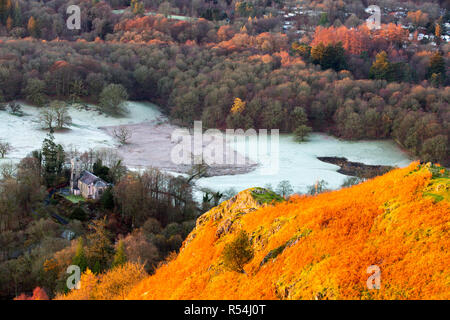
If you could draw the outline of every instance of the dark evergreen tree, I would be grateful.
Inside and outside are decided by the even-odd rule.
[[[54,142],[55,139],[52,130],[43,141],[42,154],[42,159],[44,170],[44,179],[46,182],[47,186],[52,186],[56,182],[56,178],[62,173],[63,166],[65,159],[64,149],[61,145]]]

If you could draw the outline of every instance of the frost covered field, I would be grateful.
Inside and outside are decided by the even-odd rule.
[[[115,147],[119,144],[109,135],[98,127],[138,123],[157,119],[161,114],[155,105],[148,103],[132,102],[128,102],[128,106],[129,112],[126,117],[116,118],[101,114],[91,104],[89,111],[72,107],[69,110],[73,122],[70,129],[54,133],[56,142],[62,144],[66,149],[75,148],[81,151],[85,151],[91,148],[106,147]],[[0,111],[0,139],[8,142],[15,148],[7,155],[7,159],[0,160],[0,163],[10,161],[17,163],[28,154],[32,151],[41,148],[42,142],[49,131],[42,130],[38,120],[40,109],[32,106],[21,103],[24,116],[20,117],[13,115],[6,111]]]
[[[326,180],[329,188],[338,188],[347,177],[337,172],[338,166],[319,161],[316,157],[325,156],[345,157],[352,161],[373,165],[388,165],[402,167],[410,163],[411,159],[391,141],[361,141],[355,142],[343,141],[327,135],[317,133],[310,135],[308,142],[302,143],[296,143],[291,135],[281,135],[279,149],[279,170],[276,174],[268,175],[261,174],[269,164],[260,159],[252,159],[260,164],[254,171],[243,174],[215,176],[198,180],[197,187],[201,188],[205,187],[213,190],[222,191],[233,188],[237,191],[252,187],[270,184],[275,188],[280,181],[289,180],[295,191],[306,191],[306,187],[311,185],[320,180]],[[126,117],[116,118],[100,114],[92,105],[88,111],[71,107],[70,112],[73,123],[69,130],[54,133],[56,142],[61,144],[68,150],[72,148],[84,151],[94,148],[105,147],[119,148],[118,142],[101,127],[107,127],[130,124],[139,124],[164,118],[156,106],[150,103],[134,102],[128,102],[129,112]],[[14,149],[1,163],[11,161],[16,163],[32,151],[40,148],[48,131],[42,130],[38,121],[39,109],[31,106],[22,104],[25,115],[21,117],[12,115],[5,111],[0,111],[0,139],[10,142]],[[152,143],[137,145],[131,145],[121,148],[130,148],[129,153],[150,153],[157,157],[158,150]],[[160,140],[169,141],[169,132],[161,131],[161,137],[155,137],[151,139],[156,143]],[[158,167],[161,162],[156,161],[152,164]],[[148,135],[159,135],[157,130]],[[235,144],[236,150],[243,150],[239,146]],[[130,162],[132,166],[140,166],[134,162]],[[147,147],[151,150],[140,150]]]
[[[347,176],[338,173],[338,166],[320,161],[316,158],[327,156],[346,157],[349,161],[360,162],[370,165],[386,165],[402,167],[408,165],[411,161],[407,154],[401,150],[391,141],[344,141],[325,134],[314,133],[310,135],[308,141],[303,143],[295,142],[292,135],[280,135],[279,157],[279,170],[277,174],[269,175],[262,175],[263,170],[267,163],[261,163],[256,170],[246,174],[230,176],[220,176],[200,179],[197,186],[222,191],[232,188],[238,191],[257,186],[263,187],[269,183],[275,188],[280,181],[287,180],[292,184],[294,191],[305,192],[308,186],[313,185],[316,181],[324,180],[328,183],[328,187],[334,189],[341,186]]]

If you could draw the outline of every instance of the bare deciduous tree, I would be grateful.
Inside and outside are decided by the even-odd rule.
[[[66,126],[70,126],[72,123],[72,119],[69,114],[67,104],[63,102],[61,103],[57,101],[55,101],[51,103],[51,108],[53,108],[56,116],[56,124],[58,129],[61,129]]]
[[[54,117],[54,113],[48,108],[46,108],[42,110],[39,115],[39,121],[43,128],[51,130],[54,126],[54,121],[55,121]]]
[[[294,192],[292,186],[289,181],[285,180],[284,180],[280,182],[277,187],[276,192],[281,195],[285,198]]]
[[[5,158],[5,157],[12,149],[11,143],[5,142],[0,141],[0,158]]]
[[[113,133],[114,135],[119,141],[122,145],[128,144],[128,143],[132,136],[132,134],[131,130],[124,126],[120,126],[118,129],[114,129]]]
[[[69,114],[67,105],[65,102],[57,101],[52,101],[49,106],[41,111],[39,118],[41,125],[45,128],[50,130],[54,128],[61,129],[72,124],[72,119]]]

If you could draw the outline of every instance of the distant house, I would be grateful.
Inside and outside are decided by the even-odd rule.
[[[110,185],[102,179],[90,172],[85,170],[83,172],[81,169],[81,164],[78,158],[71,160],[71,184],[70,182],[71,193],[75,195],[80,195],[87,199],[92,199],[96,200],[101,198],[101,197],[104,192]]]

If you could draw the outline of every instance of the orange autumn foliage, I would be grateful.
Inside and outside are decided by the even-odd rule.
[[[56,296],[56,300],[124,300],[134,286],[147,276],[143,265],[135,263],[128,262],[123,265],[116,267],[109,271],[99,275],[96,275],[88,269],[81,275],[80,282],[80,289],[73,289],[67,295],[62,294]]]
[[[383,24],[380,30],[370,31],[365,24],[357,28],[349,28],[342,26],[337,28],[333,27],[325,28],[320,26],[316,27],[315,33],[312,41],[310,45],[314,47],[322,42],[326,45],[341,42],[346,51],[352,54],[358,55],[365,51],[376,49],[378,52],[381,47],[385,47],[391,44],[401,44],[408,40],[409,33],[408,30],[403,28],[399,25],[390,23],[388,24]]]
[[[33,293],[30,297],[23,293],[14,299],[15,300],[49,300],[49,298],[44,289],[39,287],[36,287],[33,291]]]
[[[287,201],[276,204],[262,204],[254,194],[264,189],[248,189],[206,213],[198,219],[196,228],[187,239],[177,257],[159,268],[155,274],[145,279],[132,289],[127,299],[450,299],[450,270],[449,231],[450,223],[449,196],[450,184],[447,170],[443,176],[436,167],[432,174],[431,166],[414,163],[407,167],[396,170],[356,186],[315,196],[296,196]],[[245,273],[228,271],[223,267],[222,252],[226,244],[234,239],[241,230],[245,230],[251,239],[254,255],[251,261],[244,267]],[[376,264],[381,270],[381,289],[369,290],[366,283],[369,276],[366,268]]]

